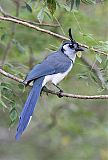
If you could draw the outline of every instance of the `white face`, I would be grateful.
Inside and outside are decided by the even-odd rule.
[[[70,53],[74,52],[72,53],[76,52],[75,49],[77,48],[77,44],[72,44],[74,45],[70,44],[65,44],[63,47],[64,51],[68,52],[72,52]]]
[[[76,48],[77,48],[77,44],[72,44],[74,45],[70,44],[66,43],[68,44],[66,44],[63,46],[64,54],[65,54],[71,59],[74,61],[75,61],[76,55],[75,47]]]

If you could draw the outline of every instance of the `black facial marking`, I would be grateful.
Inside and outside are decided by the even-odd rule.
[[[69,46],[71,49],[75,47],[74,46],[73,44],[69,44]]]
[[[63,52],[66,50],[62,47],[61,50]]]

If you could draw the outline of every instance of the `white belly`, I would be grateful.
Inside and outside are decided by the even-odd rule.
[[[59,73],[51,75],[49,75],[45,76],[45,78],[43,82],[42,87],[48,82],[51,81],[52,83],[56,85],[57,84],[69,73],[72,68],[72,63],[71,65],[67,71],[63,73]]]

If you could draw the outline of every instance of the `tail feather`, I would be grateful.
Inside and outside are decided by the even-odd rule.
[[[15,139],[16,137],[16,140],[19,140],[21,135],[26,128],[30,121],[34,110],[36,104],[39,96],[40,96],[40,94],[42,87],[42,83],[44,79],[44,77],[42,77],[34,81],[33,87],[32,88],[26,101],[22,111],[20,117],[17,129],[16,135]]]

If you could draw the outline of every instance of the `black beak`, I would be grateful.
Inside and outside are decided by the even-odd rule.
[[[74,50],[77,52],[80,51],[84,51],[84,49],[80,47],[78,47]]]

